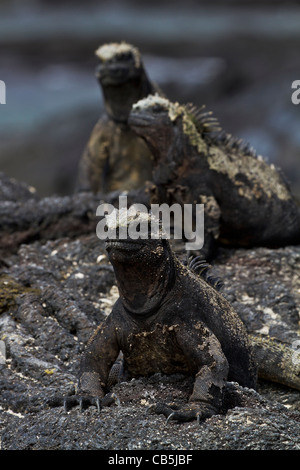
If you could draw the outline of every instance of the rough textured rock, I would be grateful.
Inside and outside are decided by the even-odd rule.
[[[34,189],[23,183],[18,185],[16,181],[8,179],[4,174],[0,172],[0,254],[4,251],[4,258],[7,252],[15,252],[22,243],[31,243],[36,240],[46,241],[63,237],[74,238],[83,234],[94,233],[99,219],[96,215],[96,208],[105,200],[100,193],[95,195],[90,192],[86,192],[70,196],[56,196],[41,198],[35,194]],[[148,188],[147,183],[143,188],[126,192],[129,206],[138,197],[141,203],[149,204]],[[116,204],[122,191],[114,191],[106,195],[105,202]]]
[[[66,413],[62,407],[49,408],[47,401],[61,393],[67,395],[74,393],[80,355],[92,331],[110,310],[118,295],[113,272],[106,256],[103,244],[91,229],[90,233],[76,234],[71,238],[57,236],[50,240],[42,239],[20,245],[14,253],[2,251],[0,270],[0,341],[5,344],[5,360],[0,362],[0,415],[1,449],[162,449],[265,449],[300,449],[300,411],[299,392],[266,382],[260,382],[257,392],[232,385],[232,393],[228,395],[228,409],[200,424],[195,422],[179,424],[171,422],[166,425],[164,416],[147,412],[149,405],[162,398],[180,403],[188,398],[189,381],[182,382],[178,377],[153,377],[116,385],[114,389],[121,403],[105,408],[99,414],[94,406],[81,412],[77,406]],[[249,331],[272,335],[291,343],[299,341],[300,267],[300,247],[288,247],[276,250],[261,248],[250,250],[221,249],[214,264],[213,272],[224,279],[223,292],[243,319]]]
[[[297,339],[299,330],[300,280],[299,276],[300,268],[300,246],[286,247],[275,250],[264,248],[232,250],[220,250],[219,255],[214,264],[214,271],[225,283],[223,293],[238,312],[248,327],[248,331],[273,336],[287,342]]]

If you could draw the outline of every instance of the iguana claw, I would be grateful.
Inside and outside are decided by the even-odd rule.
[[[81,412],[88,408],[90,406],[96,406],[99,413],[104,406],[109,406],[114,403],[118,406],[120,405],[120,401],[116,394],[112,393],[109,393],[102,398],[90,396],[84,396],[76,395],[65,397],[57,397],[48,401],[49,407],[54,407],[63,406],[65,411],[68,412],[72,408],[79,405],[79,408]]]
[[[204,420],[216,413],[216,410],[212,406],[206,407],[201,405],[195,404],[188,404],[184,407],[180,408],[174,404],[170,405],[163,403],[159,403],[150,406],[147,411],[148,413],[151,409],[155,414],[163,414],[166,418],[166,425],[172,420],[180,422],[185,422],[195,420],[199,423]]]

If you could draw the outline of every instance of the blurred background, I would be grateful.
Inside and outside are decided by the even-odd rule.
[[[300,198],[300,106],[291,104],[292,82],[300,79],[300,4],[294,1],[218,0],[204,1],[184,0],[140,2],[136,0],[115,1],[19,0],[0,0],[0,79],[6,83],[6,105],[0,105],[0,171],[36,187],[40,196],[72,194],[74,188],[78,162],[91,131],[103,109],[102,96],[94,75],[96,63],[95,50],[103,43],[125,40],[140,48],[149,77],[158,83],[169,98],[183,103],[191,101],[199,105],[205,103],[208,109],[214,112],[223,128],[237,137],[245,138],[262,156],[283,169],[296,195]]]

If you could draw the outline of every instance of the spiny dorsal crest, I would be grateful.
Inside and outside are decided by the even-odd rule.
[[[218,144],[223,146],[226,150],[232,153],[237,153],[241,155],[250,156],[257,158],[257,154],[254,148],[247,142],[243,141],[243,139],[236,138],[231,135],[223,131],[217,138],[217,142]]]
[[[224,285],[223,281],[219,278],[214,277],[208,274],[212,267],[212,266],[205,261],[207,260],[205,260],[199,256],[196,257],[189,257],[187,261],[187,265],[190,270],[195,274],[199,276],[218,291],[222,289]]]
[[[214,117],[212,111],[206,111],[206,106],[204,105],[198,107],[191,103],[189,103],[184,106],[187,114],[192,121],[196,128],[198,132],[202,135],[219,132],[221,131],[220,125],[216,117]]]
[[[255,151],[247,142],[245,142],[241,139],[236,138],[222,130],[217,119],[213,115],[213,113],[209,111],[205,112],[205,105],[198,107],[190,103],[185,106],[188,116],[201,136],[206,140],[216,145],[223,147],[225,151],[232,153],[248,156],[258,157]]]

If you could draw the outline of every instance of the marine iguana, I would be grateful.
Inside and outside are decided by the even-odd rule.
[[[152,155],[144,140],[137,136],[127,124],[128,116],[132,106],[135,102],[151,93],[159,92],[159,88],[149,80],[145,71],[140,54],[137,48],[124,42],[104,44],[95,51],[100,63],[95,73],[101,87],[105,106],[105,112],[96,123],[79,163],[77,190],[107,193],[118,189],[127,190],[136,189],[142,186],[145,181],[152,179]]]
[[[227,390],[229,381],[237,382],[243,387],[256,388],[257,370],[261,377],[300,389],[300,372],[290,359],[283,346],[271,341],[249,336],[243,323],[228,301],[208,282],[182,263],[172,250],[162,231],[157,239],[134,239],[108,238],[106,248],[115,273],[120,296],[107,319],[100,324],[90,339],[81,360],[77,396],[65,398],[68,407],[83,402],[85,407],[95,403],[99,408],[114,401],[113,397],[108,393],[112,369],[114,374],[120,370],[120,364],[115,365],[121,351],[123,355],[122,366],[122,379],[127,380],[133,377],[150,376],[157,372],[169,375],[178,373],[194,377],[194,387],[188,403],[183,408],[176,410],[164,403],[157,404],[153,412],[162,413],[170,419],[181,421],[196,419],[205,419],[222,409],[222,402]],[[151,219],[151,215],[144,214],[123,220],[123,215],[114,219],[113,214],[107,217],[109,228],[119,228],[132,221],[136,223]],[[193,260],[190,264],[195,271],[207,269],[207,264]]]
[[[98,327],[88,344],[81,362],[78,395],[102,398],[107,390],[110,370],[122,350],[124,374],[127,378],[151,375],[155,373],[193,375],[195,379],[193,391],[188,405],[171,416],[175,419],[183,420],[196,418],[203,419],[216,413],[222,405],[222,392],[226,380],[236,381],[247,387],[255,387],[256,379],[256,368],[252,355],[250,343],[243,323],[227,301],[211,286],[181,263],[173,253],[167,239],[117,239],[107,239],[106,248],[116,276],[120,296],[107,319]],[[174,412],[167,409],[166,414]]]
[[[248,247],[253,246],[262,246],[275,247],[300,243],[300,207],[295,200],[282,174],[272,165],[267,164],[260,156],[256,156],[254,150],[219,129],[219,125],[216,119],[202,108],[197,109],[194,105],[180,105],[157,95],[152,95],[134,104],[128,121],[133,130],[146,141],[154,157],[153,183],[157,186],[151,202],[167,203],[170,205],[176,202],[183,204],[205,203],[205,240],[203,256],[209,259],[213,256],[213,247],[216,239],[220,243],[227,245]]]

